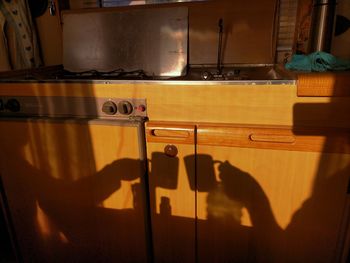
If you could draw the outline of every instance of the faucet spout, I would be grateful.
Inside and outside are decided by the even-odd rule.
[[[219,34],[218,49],[217,66],[218,75],[221,75],[222,71],[222,47],[223,29],[223,19],[221,18],[220,17],[218,25],[219,27]]]

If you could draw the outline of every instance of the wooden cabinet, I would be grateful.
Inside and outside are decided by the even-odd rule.
[[[4,201],[8,207],[6,213],[13,226],[11,232],[19,259],[24,262],[117,262],[121,259],[125,262],[145,262],[147,258],[147,239],[145,222],[144,185],[142,179],[145,173],[145,161],[141,150],[143,142],[137,138],[143,129],[140,124],[111,121],[88,120],[44,119],[35,118],[24,120],[19,118],[7,119],[2,118],[0,122],[0,137],[5,139],[0,139],[0,163],[1,171],[0,180],[1,186],[0,201]]]
[[[156,254],[160,255],[161,262],[171,262],[182,248],[187,247],[183,252],[182,257],[191,260],[196,257],[199,262],[329,262],[339,261],[342,254],[346,227],[348,221],[347,210],[349,205],[347,190],[350,174],[350,148],[348,132],[325,129],[295,128],[280,126],[204,124],[195,124],[157,123],[148,125],[147,131],[148,143],[147,150],[151,160],[151,195],[153,199],[153,225]],[[171,163],[163,150],[167,144],[176,145],[179,153]],[[175,185],[170,177],[176,177],[179,182]],[[169,178],[159,178],[167,174]]]
[[[150,168],[149,182],[152,223],[153,242],[155,262],[195,262],[195,217],[196,213],[195,206],[195,190],[193,187],[195,183],[195,126],[191,125],[162,123],[152,123],[147,125],[147,153],[149,160],[149,170]]]
[[[343,237],[342,224],[348,220],[343,217],[347,199],[347,188],[350,174],[349,133],[345,133],[318,129],[316,134],[309,129],[291,129],[287,127],[221,125],[199,125],[197,131],[197,175],[198,252],[199,262],[249,262],[253,261],[266,262],[284,262],[288,259],[292,262],[334,262],[340,259]]]

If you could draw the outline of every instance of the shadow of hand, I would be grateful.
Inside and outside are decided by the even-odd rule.
[[[93,183],[94,193],[94,197],[96,204],[104,200],[121,187],[121,180],[131,181],[136,179],[140,177],[142,166],[142,161],[137,159],[124,158],[115,161],[107,165],[102,169],[95,174],[92,178],[82,179]]]
[[[103,169],[98,172],[97,171],[97,176],[108,178],[112,177],[112,178],[120,180],[125,180],[129,181],[137,179],[140,175],[141,167],[142,169],[142,164],[141,160],[128,158],[123,158],[125,159],[120,159],[115,161],[110,164],[106,165]]]
[[[256,198],[265,196],[262,189],[253,177],[248,173],[243,171],[232,165],[227,161],[223,162],[225,163],[220,164],[219,169],[220,172],[219,176],[222,181],[223,186],[226,193],[229,197],[235,200],[242,202],[245,206],[250,207],[253,203]]]
[[[250,174],[239,169],[233,166],[227,161],[226,161],[219,166],[220,176],[225,191],[228,196],[233,199],[242,202],[247,209],[256,232],[261,234],[262,236],[269,232],[273,235],[279,234],[281,230],[275,219],[267,196],[259,184]]]

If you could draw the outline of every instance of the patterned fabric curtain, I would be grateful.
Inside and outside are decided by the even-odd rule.
[[[0,29],[1,33],[0,40],[0,70],[26,69],[41,66],[41,62],[38,42],[27,0],[0,0]]]

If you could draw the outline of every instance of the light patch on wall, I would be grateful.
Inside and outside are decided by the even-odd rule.
[[[59,240],[64,244],[68,244],[69,242],[68,238],[67,238],[63,232],[59,231],[54,227],[50,221],[49,217],[46,214],[41,208],[37,201],[36,203],[36,211],[37,211],[36,215],[37,223],[41,237],[45,240],[49,240],[53,238],[57,238]]]
[[[161,29],[161,36],[167,35],[166,40],[170,38],[174,39],[173,43],[172,50],[168,50],[168,55],[174,58],[173,61],[173,66],[169,67],[172,69],[170,71],[166,71],[162,74],[165,76],[176,76],[180,75],[185,70],[185,66],[187,62],[187,50],[184,44],[186,43],[183,40],[187,38],[187,31],[179,30],[175,30],[168,26],[162,26]],[[165,46],[163,41],[162,41],[164,37],[161,37],[159,45],[161,50],[167,50],[168,46],[168,41],[165,41]]]
[[[237,21],[232,29],[232,34],[239,33],[250,32],[251,28],[247,22],[248,21]]]
[[[121,181],[121,187],[116,191],[110,195],[107,199],[103,201],[102,206],[102,207],[112,209],[134,209],[134,204],[135,202],[133,193],[132,189],[132,185],[138,183],[139,179],[130,182],[128,181]]]
[[[210,30],[197,31],[195,30],[190,30],[190,35],[192,39],[196,39],[198,41],[204,41],[213,40],[217,40],[218,36],[218,33]]]
[[[50,223],[48,218],[44,212],[40,207],[37,201],[36,204],[36,216],[38,227],[42,237],[45,239],[48,239],[52,234]]]

